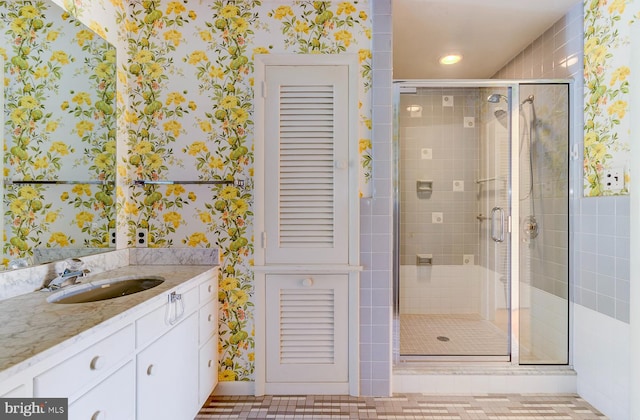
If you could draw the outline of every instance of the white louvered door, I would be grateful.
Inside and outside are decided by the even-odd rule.
[[[265,259],[266,264],[301,262],[347,264],[348,260],[348,143],[349,139],[348,84],[348,66],[269,66],[266,70],[264,95],[265,103],[265,241],[266,248]]]
[[[266,374],[268,382],[308,383],[313,382],[347,382],[348,376],[348,275],[266,275],[266,297],[269,304],[266,321],[267,335],[267,365]]]
[[[358,57],[354,54],[320,55],[292,54],[256,55],[255,80],[255,251],[254,258],[256,347],[255,394],[359,394],[358,282],[359,278],[358,116]]]

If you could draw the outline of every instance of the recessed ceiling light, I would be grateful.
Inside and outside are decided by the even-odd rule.
[[[462,58],[463,57],[459,54],[447,54],[449,55],[442,56],[439,60],[440,63],[444,65],[452,65],[458,63]]]

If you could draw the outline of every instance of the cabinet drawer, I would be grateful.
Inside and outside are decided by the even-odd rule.
[[[168,298],[169,294],[167,294],[166,303],[140,318],[136,322],[136,348],[142,348],[169,330],[172,326],[169,320],[175,316],[175,310],[181,311],[181,305],[179,302],[169,303]],[[191,313],[197,309],[199,300],[198,297],[198,288],[195,287],[187,291],[181,292],[182,296],[182,302],[184,305],[184,313],[174,324],[187,317]]]
[[[217,332],[218,319],[217,318],[217,301],[212,301],[203,306],[199,311],[199,344],[203,344],[213,335]]]
[[[218,346],[218,338],[217,335],[209,340],[205,345],[200,348],[199,355],[199,405],[203,405],[217,384],[218,378],[218,356],[217,352]]]
[[[103,376],[119,362],[132,354],[134,350],[134,333],[133,326],[128,326],[75,355],[38,376],[34,378],[34,397],[69,397],[87,385]]]
[[[69,420],[112,420],[126,420],[134,418],[135,410],[135,390],[134,383],[135,375],[134,364],[130,362],[71,404],[69,408]]]
[[[207,302],[211,300],[217,300],[217,270],[211,279],[200,285],[200,304]]]

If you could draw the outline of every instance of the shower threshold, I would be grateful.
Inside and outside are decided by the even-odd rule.
[[[577,375],[571,366],[565,365],[554,366],[534,365],[519,365],[508,362],[499,362],[477,361],[473,363],[466,359],[467,362],[436,362],[430,361],[410,362],[402,361],[394,365],[392,375],[392,393],[457,394],[490,394],[511,393],[534,394],[557,393],[577,393]]]

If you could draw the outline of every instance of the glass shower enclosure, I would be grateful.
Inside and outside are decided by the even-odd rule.
[[[499,361],[517,364],[567,364],[568,360],[569,130],[569,83],[556,81],[529,83],[493,81],[440,82],[436,81],[405,81],[396,83],[394,150],[395,154],[394,251],[396,332],[395,349],[396,361],[431,360],[458,360]]]

